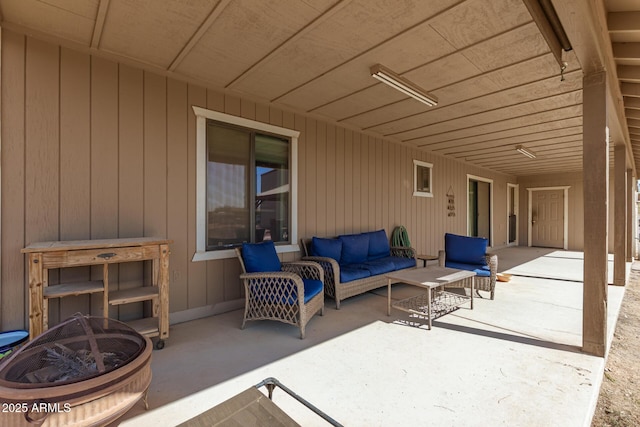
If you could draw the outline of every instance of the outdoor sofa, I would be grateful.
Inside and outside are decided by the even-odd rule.
[[[475,289],[490,292],[490,299],[494,299],[496,279],[497,277],[498,259],[497,254],[487,253],[487,239],[478,237],[470,237],[447,233],[445,235],[445,250],[439,250],[439,266],[472,271],[476,272],[475,281]]]
[[[310,239],[302,239],[303,259],[319,263],[324,271],[325,294],[335,299],[336,303],[336,309],[340,309],[340,302],[345,299],[386,285],[385,273],[398,270],[416,267],[415,251],[409,247],[391,247],[386,233],[384,229],[376,231],[344,235],[333,238],[314,237]]]

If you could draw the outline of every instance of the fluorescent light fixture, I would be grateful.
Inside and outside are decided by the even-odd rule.
[[[534,159],[536,158],[536,154],[534,152],[527,148],[522,146],[523,145],[518,145],[515,150],[529,158]]]
[[[423,89],[380,64],[376,64],[370,68],[371,76],[401,92],[429,106],[437,106],[438,101],[436,97],[430,94]]]

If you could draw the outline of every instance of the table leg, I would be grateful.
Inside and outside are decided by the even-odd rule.
[[[428,305],[427,303],[428,323],[428,329],[431,330],[432,328],[432,289],[428,288],[427,291],[427,299]]]
[[[388,300],[387,315],[390,316],[391,314],[391,279],[388,279]]]
[[[471,281],[471,298],[470,302],[471,306],[471,310],[473,310],[473,305],[475,289],[475,276],[472,276]]]

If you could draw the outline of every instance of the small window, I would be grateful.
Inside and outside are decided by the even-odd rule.
[[[422,197],[433,197],[432,188],[432,171],[433,165],[430,163],[424,162],[417,160],[413,160],[414,168],[414,191],[412,195]]]

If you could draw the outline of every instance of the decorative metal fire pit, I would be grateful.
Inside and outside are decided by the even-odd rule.
[[[0,426],[62,425],[67,426],[94,426],[105,425],[122,415],[141,398],[145,396],[151,380],[151,341],[123,323],[112,319],[76,315],[37,337],[12,355],[0,365]]]

